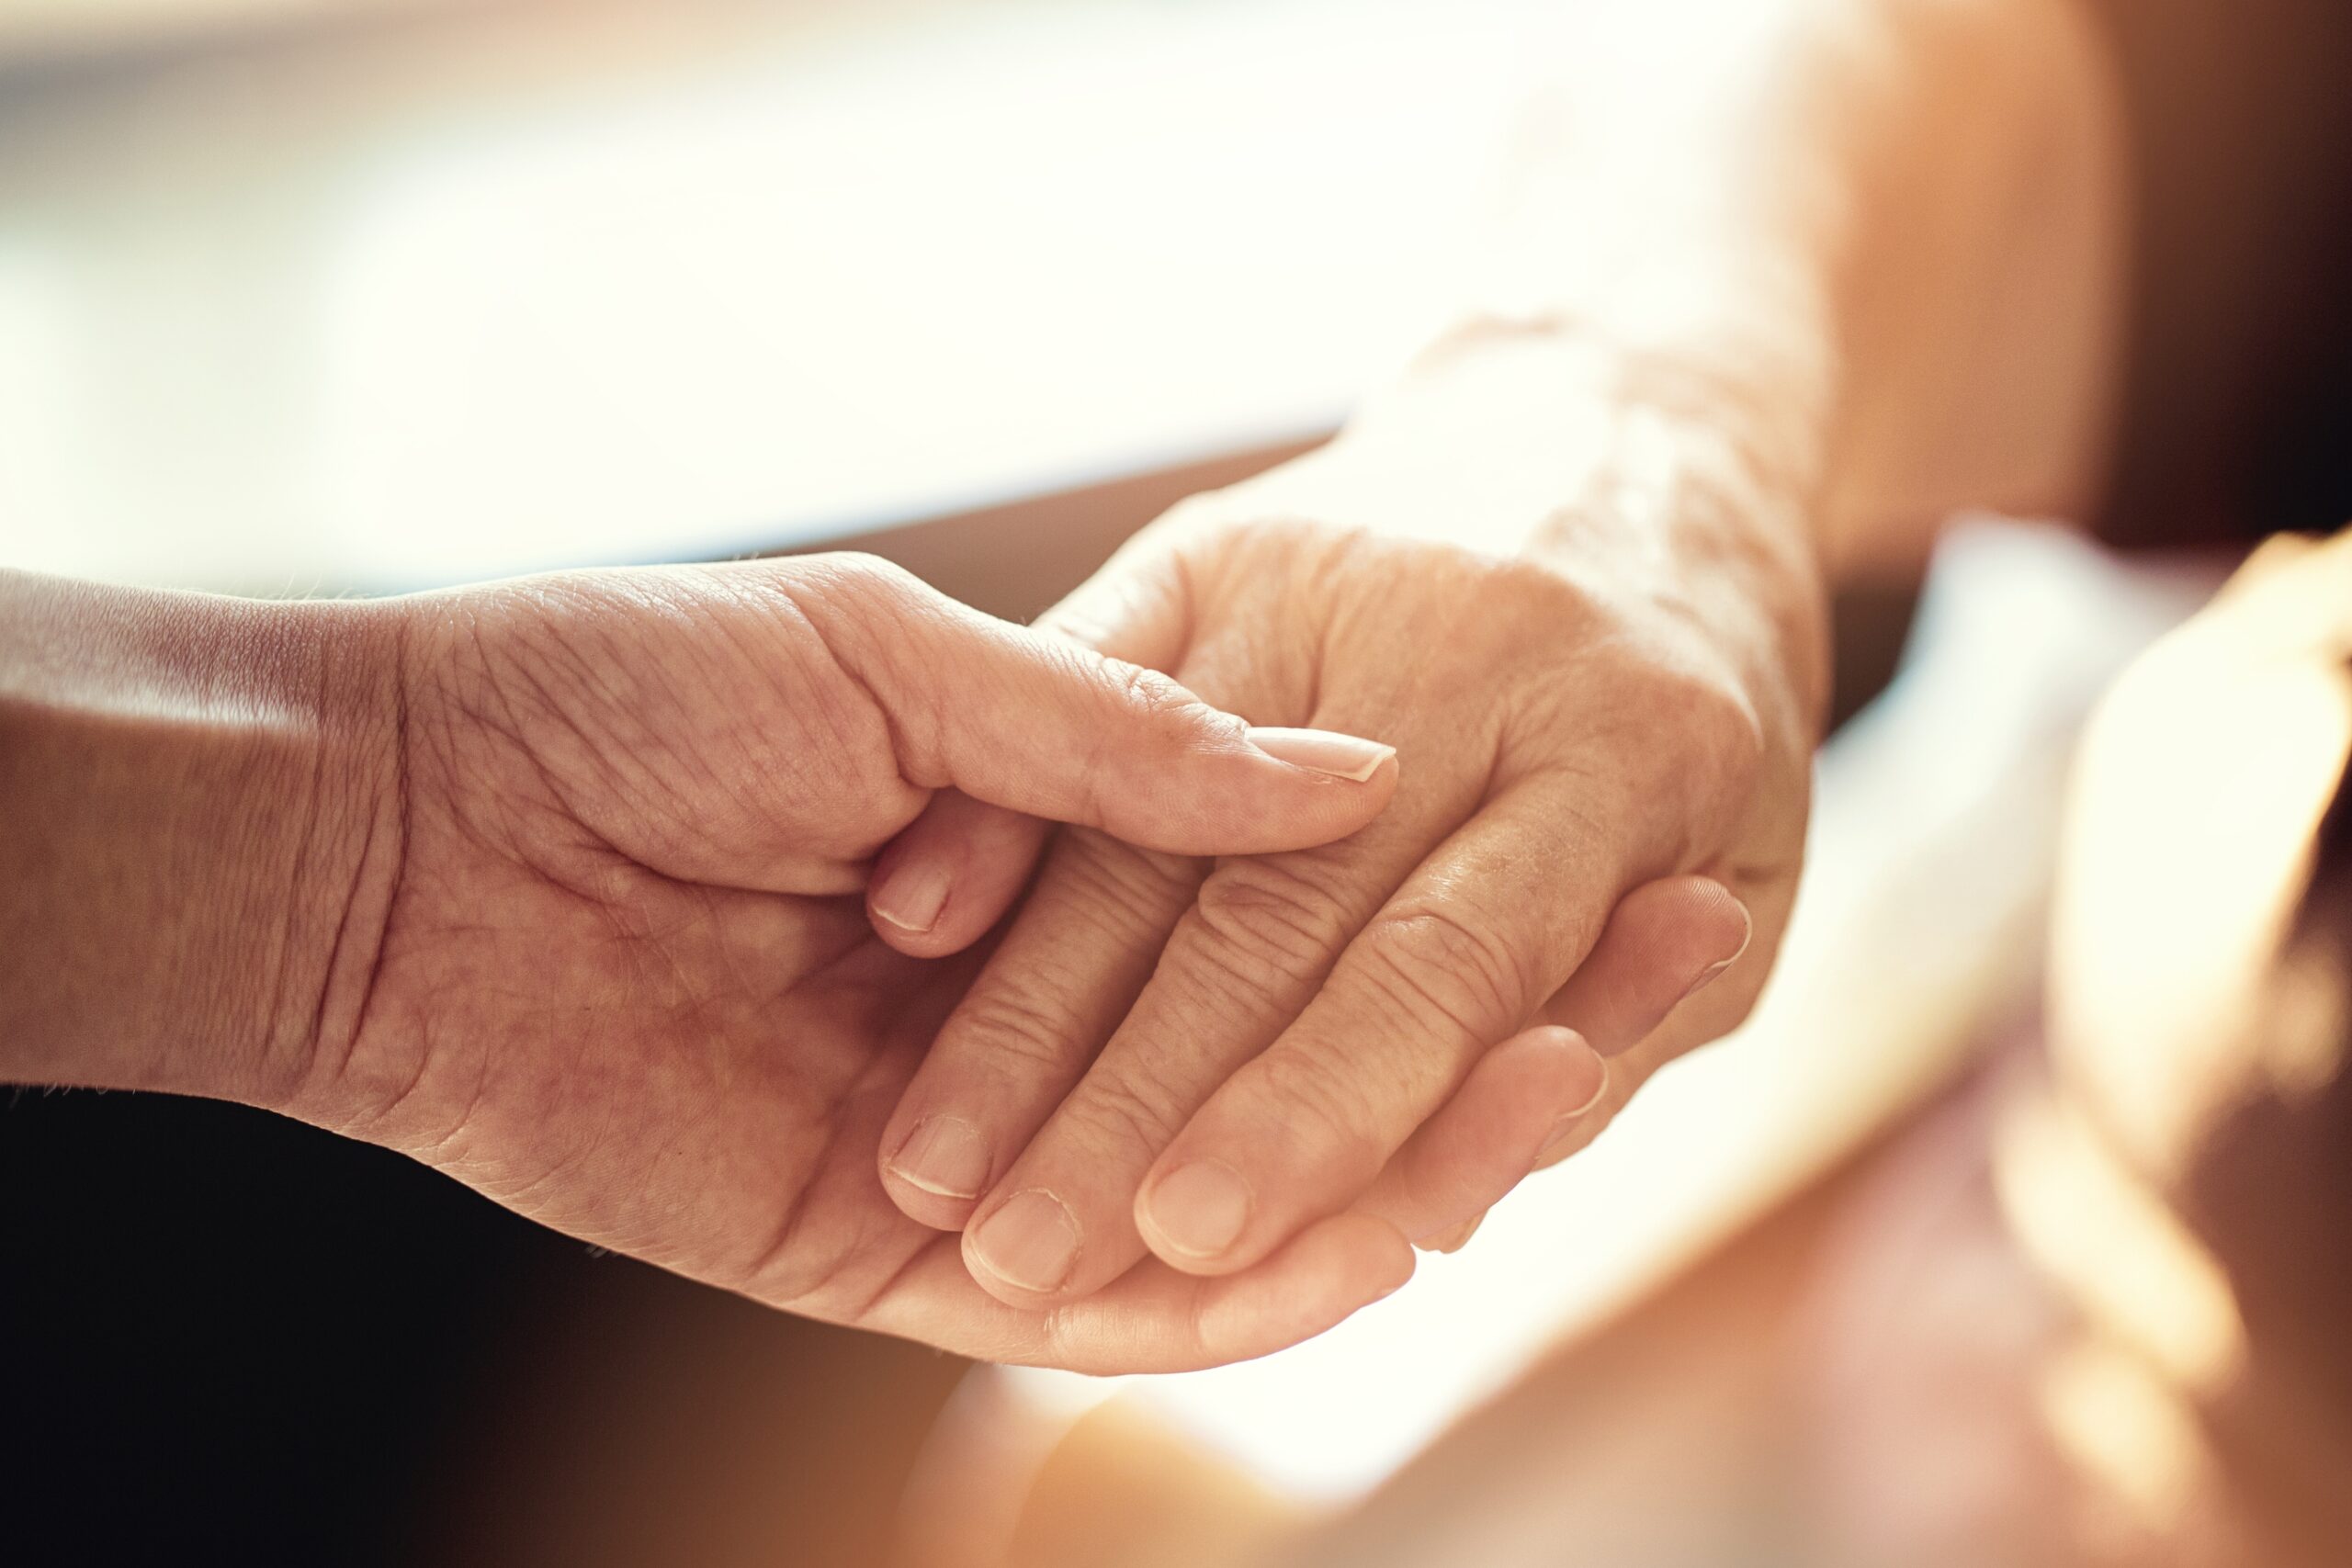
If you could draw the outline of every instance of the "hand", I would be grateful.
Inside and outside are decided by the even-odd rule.
[[[920,964],[875,940],[860,904],[871,857],[943,787],[1176,853],[1293,849],[1344,836],[1378,813],[1393,790],[1388,750],[1347,737],[1249,730],[1166,681],[962,609],[882,564],[846,557],[699,570],[574,574],[393,604],[402,633],[398,849],[355,903],[353,953],[328,996],[311,1077],[288,1110],[403,1151],[554,1228],[795,1311],[989,1357],[1118,1371],[1200,1365],[1262,1353],[1320,1329],[1400,1282],[1411,1267],[1403,1240],[1361,1218],[1323,1227],[1259,1275],[1210,1287],[1170,1270],[1142,1271],[1097,1301],[1058,1314],[1013,1313],[974,1288],[946,1239],[900,1215],[875,1179],[878,1133],[919,1058],[969,979],[973,963]]]
[[[1532,1167],[1582,1145],[1659,1063],[1736,1023],[1756,995],[1786,919],[1801,855],[1814,722],[1807,660],[1787,649],[1812,627],[1807,599],[1771,581],[1766,552],[1726,531],[1721,492],[1660,478],[1646,494],[1605,464],[1562,506],[1548,465],[1507,466],[1464,421],[1444,441],[1398,441],[1378,427],[1256,481],[1185,505],[1140,536],[1052,617],[1075,640],[1173,674],[1206,698],[1259,720],[1371,729],[1399,747],[1396,802],[1364,831],[1321,848],[1209,863],[1070,829],[1054,840],[1028,902],[946,1025],[882,1136],[885,1180],[908,1214],[958,1228],[975,1277],[1008,1303],[1081,1300],[1148,1256],[1204,1276],[1250,1268],[1310,1225],[1353,1208],[1386,1218],[1416,1240],[1449,1242]],[[886,856],[877,893],[953,863],[986,890],[1019,883],[1001,863],[1034,843],[999,810],[945,795]],[[891,934],[907,952],[952,952],[996,915],[986,896],[922,932]],[[1525,520],[1507,551],[1429,536],[1432,525],[1484,545]]]

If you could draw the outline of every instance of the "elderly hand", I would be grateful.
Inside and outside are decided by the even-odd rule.
[[[970,963],[922,964],[877,942],[860,906],[871,858],[944,787],[1172,853],[1290,851],[1345,835],[1378,813],[1394,784],[1387,748],[1348,737],[1249,730],[1164,679],[964,610],[880,562],[844,557],[707,569],[571,574],[375,606],[399,628],[398,735],[384,788],[397,792],[397,840],[371,857],[352,900],[308,1074],[284,1108],[334,1129],[402,1150],[554,1228],[795,1311],[989,1357],[1106,1371],[1162,1370],[1258,1355],[1320,1330],[1410,1273],[1410,1248],[1390,1230],[1357,1218],[1323,1226],[1256,1277],[1206,1283],[1163,1268],[1066,1313],[1015,1313],[976,1289],[947,1239],[899,1214],[876,1181],[876,1140],[911,1071],[970,976]]]
[[[1170,672],[1204,698],[1262,723],[1309,723],[1383,736],[1401,753],[1396,803],[1362,832],[1314,849],[1211,862],[1138,848],[1081,828],[1055,839],[1026,904],[941,1032],[882,1137],[884,1179],[907,1214],[963,1234],[973,1276],[1008,1303],[1068,1303],[1106,1288],[1148,1254],[1196,1275],[1242,1270],[1350,1209],[1382,1216],[1420,1242],[1448,1243],[1533,1166],[1580,1146],[1661,1061],[1735,1024],[1758,989],[1790,908],[1803,839],[1820,648],[1809,579],[1747,530],[1765,496],[1733,465],[1684,464],[1672,421],[1634,411],[1604,423],[1588,453],[1444,400],[1376,413],[1336,446],[1238,488],[1186,503],[1137,537],[1050,618],[1056,629],[1106,653]],[[876,926],[904,952],[943,954],[974,939],[1006,905],[1044,829],[947,795],[885,857],[875,885]],[[1478,402],[1538,417],[1552,402],[1534,394]],[[893,897],[909,886],[929,890],[910,919]]]

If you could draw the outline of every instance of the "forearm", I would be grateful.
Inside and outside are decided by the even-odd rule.
[[[1516,187],[1478,284],[1452,321],[1355,422],[1342,444],[1418,443],[1433,428],[1479,464],[1480,517],[1537,552],[1591,549],[1595,513],[1633,513],[1659,531],[1640,542],[1668,570],[1703,567],[1718,593],[1785,598],[1767,618],[1801,622],[1823,576],[1871,559],[1915,558],[1935,521],[1967,504],[2067,512],[2084,506],[2100,465],[2109,409],[2120,171],[2102,62],[2067,0],[1672,0],[1658,6],[1589,8],[1604,24],[1521,136]]]
[[[380,926],[379,902],[401,849],[394,763],[398,671],[389,619],[363,604],[277,604],[118,589],[0,572],[0,1077],[11,1081],[164,1089],[282,1105],[295,1093],[324,1014],[355,991],[348,967],[368,962],[367,942]]]

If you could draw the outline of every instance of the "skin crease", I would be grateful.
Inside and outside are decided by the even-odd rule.
[[[957,607],[894,569],[854,557],[786,563],[560,576],[372,605],[265,606],[0,575],[4,814],[54,829],[0,840],[14,964],[0,980],[0,1043],[11,1079],[178,1089],[246,1100],[404,1152],[553,1228],[793,1311],[985,1357],[1101,1371],[1172,1370],[1263,1354],[1325,1328],[1410,1275],[1410,1249],[1389,1226],[1342,1217],[1254,1277],[1231,1283],[1144,1274],[1069,1313],[1013,1312],[973,1286],[948,1239],[899,1213],[874,1177],[879,1127],[978,958],[923,964],[876,940],[860,902],[871,856],[947,783],[1188,852],[1311,843],[1351,832],[1386,804],[1396,768],[1377,746],[1366,783],[1278,762],[1179,688]],[[85,874],[110,844],[139,847],[119,878]],[[136,620],[158,630],[106,655],[113,630]],[[125,974],[94,982],[87,969],[114,954]],[[219,920],[175,931],[174,908]]]
[[[1031,901],[927,1060],[882,1143],[894,1151],[927,1116],[952,1115],[978,1131],[999,1157],[964,1197],[918,1185],[885,1158],[884,1179],[910,1214],[965,1232],[975,1277],[1012,1303],[1083,1298],[1155,1249],[1173,1266],[1210,1275],[1250,1265],[1306,1224],[1353,1207],[1390,1218],[1416,1238],[1442,1244],[1485,1206],[1397,1208],[1392,1164],[1492,1047],[1533,1022],[1566,1023],[1623,1052],[1753,942],[1758,976],[1789,908],[1804,825],[1811,731],[1798,694],[1748,671],[1680,591],[1609,540],[1605,517],[1534,522],[1575,534],[1590,574],[1544,558],[1486,553],[1393,527],[1389,510],[1417,481],[1391,466],[1408,444],[1389,437],[1372,459],[1346,444],[1256,482],[1189,504],[1136,540],[1055,619],[1073,636],[1165,667],[1253,718],[1328,722],[1385,715],[1404,770],[1396,805],[1363,833],[1320,850],[1204,866],[1074,832],[1060,839]],[[1204,1259],[1154,1235],[1137,1195],[1193,1157],[1217,1161],[1249,1186],[1248,1218],[1231,1253]],[[990,1269],[987,1222],[1018,1193],[1050,1192],[1076,1222],[1078,1255],[1057,1288],[1029,1289]],[[1549,1008],[1634,888],[1655,889],[1605,950],[1616,956]],[[1700,1022],[1720,1031],[1754,994],[1743,977]],[[1571,1120],[1606,1088],[1593,1074],[1549,1110]],[[1144,981],[1126,955],[1163,948]]]
[[[928,646],[953,608],[882,573],[780,567],[548,579],[403,604],[397,678],[361,694],[369,714],[399,714],[357,783],[314,766],[299,736],[251,722],[232,756],[148,727],[161,769],[80,767],[120,758],[119,724],[65,726],[39,678],[29,705],[0,705],[0,819],[79,826],[0,839],[11,1077],[222,1093],[404,1149],[548,1224],[773,1303],[979,1355],[1115,1371],[1204,1364],[1273,1350],[1402,1282],[1403,1235],[1444,1244],[1532,1168],[1589,1140],[1653,1069],[1736,1021],[1753,999],[1786,921],[1825,685],[1823,538],[1991,497],[2073,511],[2096,399],[2065,374],[2001,405],[2045,442],[1979,444],[1994,472],[1948,470],[1930,457],[2050,327],[2013,299],[2074,299],[2092,265],[2000,242],[1942,243],[1909,220],[1984,193],[2028,233],[2079,240],[2077,43],[2054,0],[1720,0],[1658,28],[1651,54],[1592,51],[1500,246],[1503,280],[1328,449],[1224,494],[1186,504],[1133,544],[1052,620],[1067,639],[1193,683],[1204,698],[1260,724],[1353,725],[1398,747],[1379,819],[1332,821],[1291,841],[1156,841],[1150,823],[1199,793],[1182,769],[1128,770],[1125,791],[1080,791],[1019,916],[974,947],[1027,883],[1053,814],[990,765],[1093,756],[1081,741],[1016,754],[993,736],[955,763],[925,748],[970,706],[970,660],[936,657],[915,681],[890,650]],[[974,1241],[1010,1197],[1046,1191],[1083,1211],[1069,1272],[1043,1292],[993,1274]],[[1251,1190],[1231,1246],[1197,1255],[1154,1230],[1136,1201],[1199,1155]],[[926,1115],[986,1130],[975,1201],[893,1171]],[[912,932],[888,918],[899,878],[929,856],[947,862],[951,886],[935,923]],[[298,710],[314,682],[277,633],[334,609],[254,616],[271,628],[235,667],[277,669]],[[204,1047],[117,1062],[110,1046],[198,1037]],[[58,648],[0,660],[5,697]],[[124,930],[167,932],[161,956],[119,939]],[[0,615],[0,651],[25,642],[20,617]],[[1253,814],[1230,800],[1218,826],[1240,836]]]
[[[1261,723],[1378,715],[1404,770],[1396,807],[1351,842],[1212,870],[1068,832],[884,1134],[883,1179],[907,1213],[965,1234],[967,1264],[1008,1303],[1078,1300],[1148,1254],[1204,1275],[1245,1267],[1321,1214],[1387,1204],[1396,1166],[1492,1044],[1534,1021],[1571,1024],[1611,1059],[1600,1100],[1563,1122],[1538,1164],[1581,1148],[1659,1066],[1738,1022],[1761,986],[1789,915],[1828,667],[1822,578],[1835,559],[1920,554],[1931,522],[1970,504],[2079,515],[2101,460],[2112,378],[2114,107],[2081,17],[2062,0],[1679,0],[1613,12],[1532,132],[1487,283],[1450,330],[1322,451],[1173,513],[1135,541],[1046,623],[1084,644],[1167,671]],[[908,953],[953,953],[997,918],[1043,839],[948,796],[886,854],[895,874],[931,860],[962,878],[941,926],[888,936]],[[1231,1179],[1187,1189],[1191,1235],[1159,1224],[1154,1185],[1194,1162]],[[1456,1245],[1479,1211],[1427,1204],[1396,1221],[1418,1240]],[[960,1129],[944,1179],[911,1168],[943,1125]]]
[[[1397,1256],[1374,1235],[1329,1234],[1305,1249],[1317,1267],[1297,1301],[1253,1307],[1247,1292],[1227,1301],[1228,1341],[1187,1337],[1197,1294],[1181,1279],[1140,1277],[1125,1296],[1067,1322],[1008,1316],[975,1291],[935,1235],[898,1214],[872,1179],[875,1138],[907,1076],[969,976],[969,964],[916,965],[876,941],[854,897],[874,851],[921,809],[927,793],[907,783],[903,715],[886,715],[836,664],[844,635],[879,643],[906,584],[879,573],[806,615],[819,635],[774,637],[729,624],[734,604],[651,589],[493,610],[438,628],[424,661],[443,673],[409,724],[413,838],[363,1018],[340,1076],[403,1085],[341,1129],[392,1144],[553,1227],[811,1316],[906,1333],[971,1352],[1075,1365],[1175,1366],[1288,1343],[1401,1281]],[[744,846],[765,844],[783,853],[766,866]],[[947,692],[942,671],[912,677]]]

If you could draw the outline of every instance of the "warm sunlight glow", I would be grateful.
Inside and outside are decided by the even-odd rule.
[[[2104,705],[2081,751],[2053,918],[2051,1016],[2057,1054],[2092,1092],[2118,1138],[2159,1182],[2194,1156],[2211,1121],[2262,1087],[2246,1074],[2248,1032],[2268,1032],[2275,998],[2262,990],[2308,877],[2312,834],[2335,795],[2352,743],[2352,675],[2307,653],[2285,658],[2344,573],[2242,583],[2233,594],[2270,599],[2257,613],[2202,617],[2143,660]],[[2309,1080],[2336,1047],[2300,1028],[2282,1050],[2323,1061],[2282,1061],[2271,1070]]]
[[[2200,1397],[2220,1393],[2242,1371],[2246,1355],[2245,1329],[2230,1283],[2214,1260],[2163,1203],[2113,1157],[2077,1119],[2039,1095],[2011,1106],[1996,1140],[1996,1187],[2013,1232],[2037,1265],[2062,1283],[2072,1301],[2117,1340],[2145,1357],[2172,1382]]]
[[[2125,1511],[2132,1525],[2159,1540],[2179,1529],[2199,1498],[2211,1491],[2205,1478],[2211,1462],[2200,1433],[2169,1392],[2130,1356],[2101,1346],[2081,1345],[2061,1354],[2047,1367],[2038,1391],[2040,1409],[2054,1442],[2099,1495]]]

